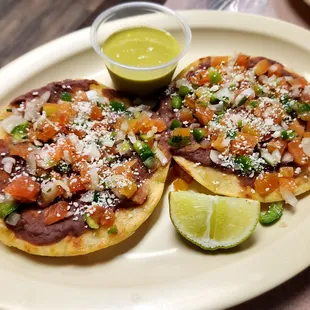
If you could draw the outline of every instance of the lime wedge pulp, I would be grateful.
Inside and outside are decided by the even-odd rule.
[[[259,219],[260,211],[260,202],[258,201],[241,198],[236,198],[206,195],[197,193],[190,191],[178,191],[170,193],[169,199],[170,203],[170,216],[173,223],[176,228],[181,235],[201,248],[209,250],[215,250],[221,248],[230,248],[238,245],[247,239],[254,231]]]

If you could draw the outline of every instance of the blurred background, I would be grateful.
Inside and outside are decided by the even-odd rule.
[[[131,1],[113,0],[0,0],[0,68],[16,58],[36,47],[58,37],[79,29],[90,26],[97,15],[104,10],[114,5]],[[310,29],[310,6],[306,3],[310,0],[154,0],[150,2],[155,2],[177,10],[192,9],[209,9],[235,11],[240,11],[263,15],[278,18],[298,25],[305,28]]]

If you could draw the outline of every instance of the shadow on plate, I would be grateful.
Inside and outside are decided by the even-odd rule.
[[[161,199],[151,216],[141,225],[133,235],[124,241],[120,243],[105,249],[92,253],[86,255],[67,257],[47,257],[32,255],[21,251],[15,248],[9,248],[7,249],[17,255],[23,256],[24,259],[29,260],[35,263],[42,264],[57,266],[66,265],[70,265],[85,266],[89,265],[102,264],[106,263],[115,258],[122,255],[132,249],[136,247],[140,242],[148,233],[152,228],[157,221],[160,216],[162,212],[163,206],[163,201],[166,194],[167,188],[165,188]]]

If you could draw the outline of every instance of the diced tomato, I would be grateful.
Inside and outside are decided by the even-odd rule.
[[[187,108],[184,108],[179,111],[179,115],[178,117],[181,122],[185,122],[186,121],[190,123],[191,122],[195,119],[194,118],[191,110]]]
[[[185,98],[185,104],[188,108],[193,109],[195,108],[195,99],[194,101],[191,97],[187,96]]]
[[[225,151],[228,147],[229,149],[229,144],[228,146],[225,142],[225,135],[221,134],[216,138],[216,140],[212,142],[212,146],[219,152],[221,153]]]
[[[287,146],[287,141],[286,141],[281,138],[274,138],[269,142],[268,143],[267,148],[269,153],[271,153],[276,150],[280,150],[279,151],[281,155],[282,156]]]
[[[188,185],[183,179],[180,178],[176,179],[173,183],[173,184],[175,191],[184,191],[188,189]]]
[[[127,197],[125,198],[129,198],[133,196],[137,190],[138,189],[136,183],[132,181],[127,184],[127,185],[122,187],[118,187],[117,189],[121,196],[122,195]]]
[[[268,60],[266,59],[264,59],[260,61],[255,65],[254,70],[255,74],[259,76],[265,74],[268,70],[270,66],[270,64]]]
[[[215,111],[210,109],[206,107],[200,106],[196,104],[196,106],[195,113],[198,119],[203,125],[207,125],[212,119],[214,115]]]
[[[261,175],[257,177],[254,184],[256,192],[259,194],[264,195],[268,194],[272,192],[278,188],[279,180],[277,173],[273,172],[273,173],[266,172]]]
[[[16,200],[24,202],[31,202],[36,201],[38,195],[40,191],[40,184],[34,181],[33,181],[31,177],[23,176],[22,176],[13,180],[4,190],[5,193],[9,194]]]
[[[250,123],[246,123],[242,128],[242,132],[245,133],[249,134],[253,136],[257,136],[260,137],[260,132],[259,128],[256,127]]]
[[[25,143],[11,144],[10,145],[10,155],[14,156],[18,156],[26,160],[29,154],[29,153],[35,150],[35,146],[28,142],[23,142]]]
[[[299,138],[300,139],[295,139],[292,141],[288,143],[288,150],[293,156],[295,164],[296,163],[300,166],[306,165],[308,163],[309,159],[305,153],[304,153],[302,148],[301,145],[301,139]]]
[[[68,202],[62,201],[60,201],[56,203],[47,208],[44,213],[44,224],[46,225],[50,225],[62,220],[67,216],[68,212],[68,206],[69,206]]]
[[[176,136],[190,136],[190,128],[175,128],[173,131],[173,135]]]
[[[108,208],[106,209],[105,209],[103,214],[102,215],[100,219],[100,223],[102,226],[109,227],[113,225],[115,221],[115,214],[113,210]]]
[[[58,104],[59,106],[58,112],[50,117],[49,118],[51,121],[56,122],[61,126],[64,126],[70,123],[71,120],[76,116],[78,112],[75,110],[70,102],[63,102]]]
[[[140,187],[131,198],[131,200],[135,203],[139,205],[143,204],[146,200],[148,195],[148,186],[144,185]]]
[[[209,81],[209,77],[208,70],[201,70],[195,75],[190,78],[191,83],[196,84],[198,83],[200,86],[203,85]]]
[[[248,67],[248,61],[249,57],[245,55],[241,54],[238,54],[238,56],[236,60],[235,65],[238,66],[246,68]]]
[[[155,127],[157,128],[157,132],[161,132],[165,130],[166,128],[166,126],[163,120],[159,119],[151,119],[148,115],[141,113],[142,114],[140,118],[139,117],[138,122],[135,126],[135,131],[146,133],[151,130]]]
[[[304,131],[305,133],[305,129],[303,125],[302,126],[296,118],[289,126],[289,129],[294,130],[300,138],[301,136],[302,138]]]
[[[279,185],[280,187],[284,187],[285,188],[291,192],[293,192],[295,189],[296,191],[297,185],[294,178],[292,177],[284,177],[282,178],[283,177],[279,178]]]
[[[58,112],[59,108],[59,105],[56,103],[44,103],[42,107],[44,112],[45,112],[47,117],[53,116],[54,115]]]
[[[165,122],[163,120],[159,119],[153,119],[153,126],[157,128],[157,132],[161,132],[165,130],[166,128]]]
[[[90,117],[91,120],[102,120],[103,118],[102,112],[101,111],[98,106],[94,105],[91,110]]]
[[[307,85],[308,85],[308,81],[303,77],[298,77],[292,80],[289,80],[288,83],[292,86],[299,86],[303,88]]]
[[[281,64],[277,63],[276,63],[272,65],[271,65],[268,70],[268,75],[269,77],[273,75],[277,75],[275,76],[280,77],[282,76],[283,66]]]
[[[46,142],[54,137],[58,131],[57,132],[56,126],[50,123],[51,122],[44,121],[39,124],[35,132],[37,139],[42,141],[45,142]]]
[[[211,59],[211,66],[215,68],[216,67],[222,64],[223,63],[227,63],[228,61],[228,56],[212,56]]]
[[[289,177],[289,178],[294,176],[294,168],[292,167],[281,167],[279,171],[279,177]]]
[[[249,155],[253,153],[255,147],[259,141],[259,139],[257,136],[253,136],[249,134],[245,133],[241,133],[239,132],[234,140],[231,141],[231,150],[232,154],[237,155],[242,155],[246,154]]]
[[[139,124],[138,119],[129,119],[128,121],[129,127],[135,134],[139,132],[140,128],[140,122]]]
[[[86,188],[86,187],[82,179],[82,177],[77,175],[78,176],[71,176],[68,183],[69,188],[71,193],[74,193],[85,190]]]

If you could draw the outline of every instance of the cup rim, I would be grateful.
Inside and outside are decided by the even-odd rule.
[[[138,71],[146,71],[162,69],[170,66],[176,63],[185,55],[189,48],[192,37],[190,26],[180,14],[173,10],[164,6],[158,4],[147,2],[130,2],[114,6],[102,12],[94,21],[91,27],[90,32],[90,37],[92,46],[99,56],[100,56],[111,63],[125,69],[133,70]],[[119,9],[136,8],[148,8],[165,13],[172,15],[178,19],[184,32],[185,38],[185,42],[183,48],[180,52],[175,58],[168,62],[160,65],[155,66],[143,67],[139,67],[128,65],[123,64],[116,61],[107,56],[101,49],[97,43],[96,34],[99,27],[103,19],[111,14],[116,13]]]

